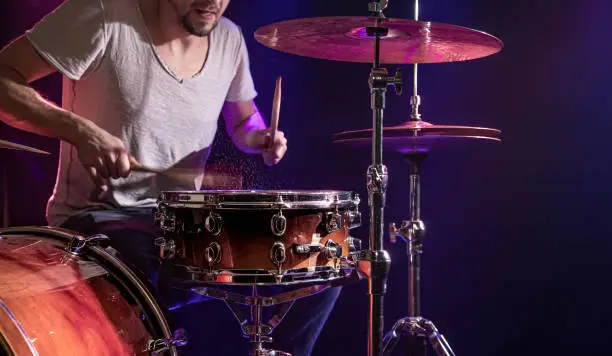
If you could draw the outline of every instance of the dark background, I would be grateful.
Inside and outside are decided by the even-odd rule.
[[[491,127],[503,130],[503,143],[432,153],[423,166],[422,211],[427,230],[423,268],[423,315],[435,322],[459,355],[605,355],[612,322],[609,291],[612,249],[610,238],[611,169],[610,163],[611,121],[611,6],[607,0],[566,1],[422,0],[421,19],[469,27],[490,33],[504,40],[504,50],[493,56],[469,62],[419,66],[423,119],[432,123]],[[289,139],[289,152],[278,167],[265,167],[260,159],[235,152],[220,129],[212,161],[240,160],[245,166],[245,188],[343,189],[358,192],[362,198],[363,225],[352,234],[367,241],[368,213],[365,171],[370,163],[370,151],[350,149],[331,143],[334,132],[371,127],[368,84],[369,65],[316,60],[275,52],[255,42],[253,32],[261,26],[286,19],[319,16],[366,16],[367,1],[233,0],[226,15],[242,26],[250,51],[253,74],[260,94],[258,102],[263,113],[270,113],[276,75],[283,75],[283,101],[280,126]],[[9,169],[8,184],[11,225],[44,225],[44,207],[54,185],[58,141],[17,131],[2,125],[0,138],[52,151],[52,157],[2,150],[0,158]],[[366,354],[367,302],[365,282],[346,287],[319,341],[316,354]],[[58,0],[0,2],[1,41],[4,45],[58,4]],[[386,329],[407,313],[407,285],[405,244],[392,244],[384,242],[393,259],[386,302]],[[390,173],[385,224],[408,218],[408,165],[389,151],[383,156]],[[409,118],[409,92],[398,98],[390,91],[384,125],[398,125]],[[61,78],[56,75],[34,84],[46,97],[59,103]],[[388,17],[413,18],[412,2],[391,0]],[[405,66],[405,85],[410,85],[411,66]]]

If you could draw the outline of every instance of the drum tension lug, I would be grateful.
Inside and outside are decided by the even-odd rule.
[[[280,237],[284,235],[286,231],[287,224],[287,220],[285,216],[283,214],[282,209],[279,209],[278,213],[272,216],[271,221],[271,230],[274,235],[278,237]]]
[[[208,232],[215,236],[217,236],[221,233],[223,224],[223,219],[220,215],[216,213],[211,210],[209,214],[205,219],[205,227]]]
[[[209,268],[209,273],[212,273],[213,269],[215,265],[220,263],[222,258],[222,250],[221,245],[217,242],[211,242],[208,247],[205,248],[205,255],[204,257]]]
[[[102,242],[110,241],[110,238],[108,236],[101,234],[97,234],[89,237],[74,236],[71,240],[66,248],[66,251],[73,255],[79,255],[82,249],[86,247],[91,246],[95,244],[98,245]]]
[[[161,258],[166,260],[174,258],[176,250],[176,244],[174,240],[175,239],[163,237],[159,237],[154,240],[154,245],[160,248],[159,254]]]
[[[182,328],[176,330],[173,335],[172,339],[160,339],[150,340],[146,351],[153,356],[160,355],[168,350],[172,347],[181,347],[187,345],[187,340],[186,331]]]
[[[270,258],[272,263],[276,266],[277,270],[277,274],[275,274],[275,278],[279,284],[282,279],[282,266],[286,260],[286,253],[285,246],[282,242],[276,241],[272,246],[270,250]]]
[[[338,207],[336,206],[335,212],[328,212],[326,218],[326,228],[327,232],[331,234],[332,233],[343,228],[343,218],[341,214],[339,214]]]

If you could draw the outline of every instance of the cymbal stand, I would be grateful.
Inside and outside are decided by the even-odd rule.
[[[388,34],[388,29],[380,26],[384,18],[383,12],[388,6],[387,0],[369,2],[369,10],[375,19],[375,26],[366,28],[367,35],[374,38],[374,60],[369,79],[369,84],[371,95],[371,107],[373,114],[372,164],[367,171],[367,184],[370,212],[369,250],[362,251],[359,260],[359,270],[368,277],[369,310],[368,351],[368,356],[375,356],[382,355],[382,341],[384,333],[384,321],[383,310],[387,279],[391,261],[388,252],[383,249],[385,198],[388,180],[388,171],[382,160],[383,146],[382,142],[383,124],[383,113],[385,106],[385,97],[387,86],[394,86],[397,94],[400,95],[402,87],[401,70],[397,71],[395,76],[389,76],[386,69],[380,67],[380,39]]]
[[[421,255],[423,251],[423,241],[425,234],[425,225],[420,216],[420,167],[423,160],[427,157],[427,153],[416,153],[405,156],[411,165],[409,202],[410,210],[410,220],[402,222],[401,228],[397,229],[394,223],[390,223],[390,234],[392,242],[396,242],[397,237],[402,238],[407,244],[407,251],[409,263],[409,316],[396,322],[392,329],[385,337],[383,344],[383,352],[388,355],[396,345],[400,337],[406,335],[410,336],[408,347],[410,356],[425,356],[427,352],[428,339],[438,356],[454,356],[452,349],[444,337],[430,320],[421,317],[420,283]]]
[[[409,356],[423,356],[427,354],[427,342],[429,340],[438,356],[455,356],[449,344],[431,321],[421,317],[420,283],[421,255],[423,251],[423,241],[425,234],[425,223],[421,220],[420,209],[421,194],[420,181],[420,174],[421,164],[428,154],[424,152],[415,152],[405,156],[411,167],[410,178],[409,205],[410,209],[410,220],[402,222],[401,228],[397,229],[394,223],[390,224],[389,230],[391,242],[395,243],[398,237],[402,238],[407,244],[407,252],[409,264],[409,316],[396,322],[392,329],[385,337],[383,344],[383,352],[388,355],[396,345],[400,337],[405,334],[409,335],[408,351]],[[419,111],[420,99],[418,92],[418,66],[415,62],[414,67],[413,89],[414,93],[410,101],[412,109],[411,121],[421,121],[421,115]],[[419,1],[415,0],[415,21],[418,21],[419,7]]]

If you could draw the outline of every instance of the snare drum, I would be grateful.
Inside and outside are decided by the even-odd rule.
[[[156,218],[165,235],[159,241],[161,257],[173,260],[177,278],[188,281],[236,284],[287,284],[326,281],[347,276],[354,269],[357,253],[361,248],[360,241],[350,236],[348,231],[361,225],[361,215],[358,209],[360,200],[357,194],[345,191],[291,191],[253,190],[249,191],[223,190],[219,191],[165,191],[159,197]]]

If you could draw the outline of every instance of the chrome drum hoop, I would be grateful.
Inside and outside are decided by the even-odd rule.
[[[258,270],[228,269],[223,269],[210,271],[207,269],[197,268],[186,266],[176,266],[174,270],[177,280],[179,284],[200,285],[218,285],[271,286],[286,286],[310,284],[321,284],[346,279],[346,280],[353,279],[357,273],[356,269],[348,267],[346,268],[333,268],[326,266],[321,266],[311,269],[293,269],[284,271],[281,276],[274,271]]]
[[[281,209],[285,210],[300,209],[327,209],[331,208],[346,209],[356,208],[360,202],[359,196],[355,193],[349,191],[319,190],[204,190],[200,191],[163,191],[158,198],[158,205],[173,208],[235,209],[249,209],[268,210]]]

